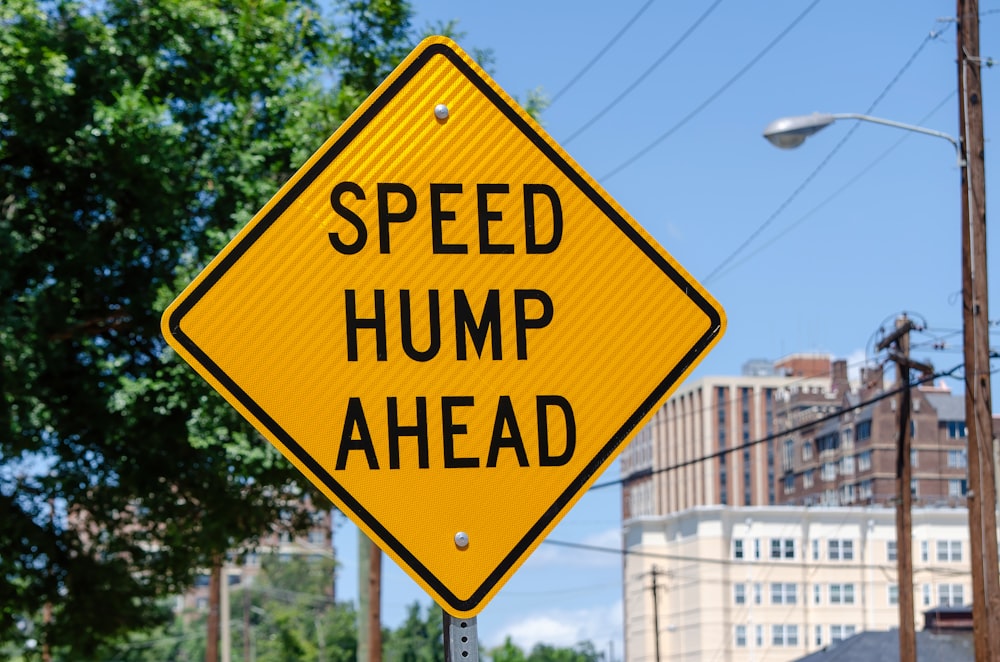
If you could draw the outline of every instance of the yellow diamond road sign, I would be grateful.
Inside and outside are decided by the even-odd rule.
[[[183,357],[448,612],[460,618],[478,613],[722,334],[725,318],[719,305],[465,53],[444,37],[424,40],[187,288],[163,315],[164,336]]]

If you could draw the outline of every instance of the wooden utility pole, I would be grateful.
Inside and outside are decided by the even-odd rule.
[[[652,581],[651,587],[653,606],[653,634],[654,640],[655,662],[661,662],[660,639],[659,617],[658,610],[658,586],[657,579],[659,572],[658,566],[653,566],[651,571]]]
[[[381,662],[381,634],[380,611],[381,575],[381,550],[359,530],[358,551],[359,606],[358,613],[358,641],[357,662]]]
[[[380,615],[381,593],[381,577],[382,551],[375,544],[370,542],[372,547],[369,562],[369,611],[368,615],[369,623],[369,634],[370,642],[368,662],[382,662],[381,620]]]
[[[243,622],[243,628],[242,637],[244,662],[252,662],[251,647],[251,621],[250,617],[251,607],[251,599],[249,587],[244,579],[242,594]],[[245,566],[244,567],[244,578],[246,577]]]
[[[206,651],[205,662],[218,662],[218,658],[220,607],[220,593],[222,570],[222,559],[217,556],[213,561],[210,573],[209,588],[209,611],[206,625],[207,629]]]
[[[1000,580],[998,568],[995,468],[992,451],[992,408],[991,401],[985,195],[985,170],[978,0],[957,0],[957,44],[959,116],[963,166],[962,171],[962,217],[961,221],[963,328],[966,416],[968,440],[970,559],[972,567],[973,616],[976,662],[989,662],[1000,657]]]
[[[898,433],[896,475],[897,500],[896,505],[896,523],[899,635],[899,654],[901,662],[911,662],[917,658],[914,612],[912,548],[912,498],[911,483],[912,477],[911,454],[911,406],[910,367],[920,367],[925,374],[933,372],[932,367],[912,362],[909,355],[910,348],[909,333],[915,328],[913,322],[903,315],[896,322],[896,329],[877,345],[879,352],[893,345],[899,351],[890,351],[890,357],[897,365],[897,385],[900,390],[900,404],[897,409],[898,423]]]

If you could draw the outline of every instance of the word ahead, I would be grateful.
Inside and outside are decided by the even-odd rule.
[[[537,396],[535,410],[538,435],[536,440],[537,466],[554,467],[565,465],[572,457],[576,443],[576,428],[572,409],[566,399],[559,396]],[[383,456],[387,456],[389,469],[400,469],[400,441],[405,438],[412,439],[416,447],[417,464],[420,469],[430,469],[430,436],[428,426],[427,399],[419,396],[415,401],[416,420],[408,425],[401,423],[397,398],[388,397],[384,408],[388,433]],[[507,448],[521,468],[531,466],[518,420],[510,396],[499,397],[489,440],[474,439],[466,445],[472,448],[488,448],[485,467],[496,468],[502,451]],[[475,396],[447,396],[440,399],[441,428],[434,430],[434,440],[441,449],[442,467],[448,469],[480,468],[480,457],[458,456],[456,448],[458,438],[468,434],[468,425],[460,420],[462,409],[475,407]],[[349,455],[353,450],[363,454],[368,470],[378,470],[380,464],[361,397],[351,397],[348,403],[335,469],[339,471],[347,469]],[[558,455],[550,454],[549,409],[559,409],[566,437]],[[377,413],[382,416],[382,407]]]

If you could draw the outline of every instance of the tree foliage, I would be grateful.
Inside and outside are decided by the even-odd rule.
[[[293,529],[300,523],[304,486],[296,470],[164,344],[159,318],[168,303],[408,52],[418,37],[410,27],[411,8],[406,0],[3,0],[0,5],[0,517],[0,640],[16,651],[36,639],[68,659],[89,659],[105,647],[132,641],[138,628],[161,633],[166,647],[197,637],[171,621],[165,598],[180,592],[227,550],[247,545],[276,525]],[[275,626],[274,636],[306,651],[316,637]]]
[[[527,653],[507,637],[504,643],[490,650],[489,654],[492,662],[603,662],[605,654],[597,651],[591,641],[580,642],[575,647],[561,647],[543,643],[538,643]]]
[[[383,659],[387,662],[444,662],[443,621],[441,610],[432,604],[422,609],[419,603],[415,602],[407,606],[407,614],[402,624],[396,629],[383,634]]]
[[[299,474],[163,344],[158,319],[167,302],[292,173],[412,45],[408,3],[379,0],[340,3],[330,18],[314,0],[107,0],[102,2],[7,0],[0,4],[0,481],[0,567],[4,588],[0,606],[0,640],[26,641],[27,634],[85,658],[103,641],[165,620],[160,598],[180,591],[221,552],[267,531],[274,522],[295,523]],[[41,619],[44,604],[53,606],[52,619]]]

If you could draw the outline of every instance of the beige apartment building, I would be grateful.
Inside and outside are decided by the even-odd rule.
[[[884,631],[896,627],[899,619],[894,509],[883,507],[806,507],[798,506],[740,507],[715,505],[692,507],[681,512],[632,518],[625,523],[624,599],[626,659],[630,662],[665,662],[672,661],[789,662],[863,631]],[[918,629],[923,626],[923,612],[937,606],[959,606],[971,600],[967,511],[963,508],[917,508],[913,510],[914,618]]]
[[[865,630],[886,630],[898,625],[894,510],[898,396],[890,395],[880,367],[863,369],[851,384],[846,362],[823,354],[796,354],[776,362],[748,362],[740,376],[705,377],[683,385],[656,413],[621,456],[623,523],[628,552],[624,570],[626,659],[630,662],[665,662],[669,660],[792,660]],[[959,605],[971,600],[965,501],[967,465],[963,399],[933,384],[914,388],[911,424],[914,510],[915,622],[922,623],[922,612],[933,607]]]
[[[771,438],[782,420],[790,418],[801,408],[837,408],[847,387],[845,364],[842,383],[833,380],[829,354],[796,354],[775,363],[749,362],[740,376],[708,377],[685,383],[653,416],[619,457],[623,484],[623,518],[673,513],[701,505],[774,505],[780,502],[778,489],[781,473],[777,439]],[[759,440],[764,440],[734,452],[734,448]]]

